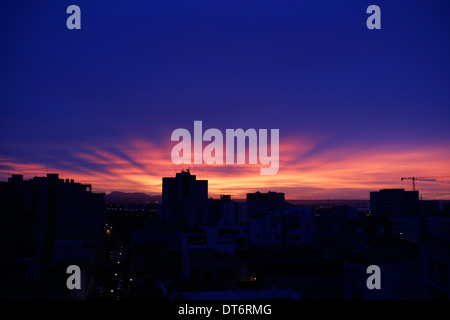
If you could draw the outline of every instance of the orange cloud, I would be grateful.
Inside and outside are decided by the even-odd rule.
[[[108,192],[115,190],[131,192],[161,193],[162,177],[175,175],[175,173],[187,168],[200,179],[209,180],[209,196],[216,197],[222,193],[232,194],[234,198],[245,198],[245,193],[259,191],[272,191],[285,192],[288,199],[368,199],[369,192],[385,188],[400,188],[411,189],[411,181],[401,181],[400,178],[410,176],[435,178],[443,182],[417,181],[417,189],[423,194],[430,194],[430,197],[450,198],[450,184],[444,182],[450,179],[450,147],[441,145],[412,148],[399,148],[392,145],[364,147],[354,145],[330,148],[318,148],[323,140],[315,140],[298,137],[289,137],[280,141],[280,168],[278,174],[271,176],[260,176],[260,165],[173,165],[170,156],[171,149],[174,144],[160,145],[141,139],[134,139],[125,144],[96,147],[85,147],[81,150],[74,152],[70,159],[60,160],[51,166],[50,171],[59,173],[61,178],[72,178],[79,182],[92,184],[94,190]],[[45,166],[39,163],[22,163],[16,159],[2,157],[0,161],[0,171],[5,179],[8,172],[22,174],[27,178],[45,174]]]

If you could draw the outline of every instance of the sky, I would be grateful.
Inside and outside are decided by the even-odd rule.
[[[210,196],[226,193],[241,199],[248,192],[284,191],[288,199],[368,199],[369,192],[385,188],[412,188],[411,180],[401,181],[401,177],[420,177],[437,181],[417,181],[417,188],[425,199],[450,198],[450,1],[372,1],[357,0],[335,1],[314,0],[298,1],[161,1],[129,0],[17,1],[5,0],[0,11],[0,120],[0,180],[5,181],[13,174],[23,174],[26,179],[51,173],[92,185],[95,191],[119,191],[161,194],[161,178],[188,168],[199,179],[208,179]],[[195,120],[202,121],[204,129],[280,129],[279,172],[271,176],[260,176],[260,165],[174,165],[171,159],[171,133],[178,128],[186,128],[192,133]],[[372,4],[381,7],[381,30],[370,30],[366,27],[367,7]],[[77,4],[81,10],[81,31],[66,28],[67,6]]]

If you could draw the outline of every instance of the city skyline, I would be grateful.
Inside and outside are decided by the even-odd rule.
[[[235,201],[225,194],[219,199],[208,198],[208,182],[185,170],[163,179],[162,202],[130,199],[118,202],[108,200],[104,193],[93,192],[91,186],[71,179],[62,179],[55,173],[25,181],[21,175],[13,175],[8,182],[0,182],[1,237],[0,246],[0,295],[2,299],[99,300],[133,300],[160,301],[241,299],[284,300],[362,300],[448,299],[450,202],[420,201],[418,190],[386,189],[370,193],[370,205],[358,201],[296,204],[287,200],[284,193],[274,192],[248,193],[245,201]],[[373,267],[378,274],[371,287],[368,274]],[[382,282],[381,288],[379,275],[382,271]]]
[[[367,196],[361,197],[344,197],[340,198],[322,197],[312,198],[304,197],[293,197],[288,194],[286,200],[370,200],[370,194],[379,190],[401,190],[410,191],[414,189],[419,195],[421,200],[442,200],[449,201],[448,193],[423,193],[420,187],[422,183],[449,183],[446,181],[431,179],[426,179],[418,177],[404,177],[401,181],[405,180],[409,182],[415,180],[411,185],[412,189],[407,187],[400,186],[396,187],[395,185],[390,187],[385,186],[378,189],[370,190]],[[127,195],[132,196],[135,194],[145,194],[149,196],[162,196],[164,188],[163,181],[172,175],[185,172],[197,176],[199,174],[195,172],[191,172],[189,168],[183,168],[178,171],[174,171],[165,176],[160,176],[160,189],[155,192],[147,192],[144,190],[126,190],[114,189],[110,190],[100,189],[87,180],[73,179],[73,177],[65,176],[55,172],[47,172],[40,175],[28,176],[19,172],[10,174],[5,182],[10,180],[14,176],[19,176],[23,179],[28,180],[32,180],[36,178],[44,178],[47,176],[57,176],[62,181],[76,181],[81,184],[88,185],[95,193],[113,194],[116,192],[122,192],[126,200]],[[208,198],[213,198],[218,199],[225,195],[231,196],[235,200],[244,200],[250,193],[261,192],[265,193],[272,192],[285,194],[283,187],[279,189],[268,187],[254,187],[242,189],[242,193],[232,192],[228,192],[222,187],[213,185],[212,188],[209,180],[199,176],[202,179],[209,185]]]
[[[449,19],[450,3],[443,1],[429,3],[405,1],[378,1],[382,17],[382,29],[368,31],[366,24],[368,2],[354,1],[338,2],[316,1],[246,4],[163,2],[130,2],[126,6],[112,1],[80,2],[83,24],[80,30],[68,30],[66,25],[68,1],[25,5],[8,0],[0,14],[0,35],[4,44],[1,61],[0,96],[2,100],[0,138],[0,180],[5,182],[10,174],[23,174],[25,178],[54,173],[93,185],[94,190],[107,192],[111,191],[161,193],[161,178],[187,168],[209,183],[210,196],[216,197],[223,192],[240,199],[248,192],[273,190],[285,193],[288,199],[369,199],[369,192],[385,188],[412,189],[411,181],[401,181],[401,177],[422,177],[445,182],[417,181],[417,188],[426,199],[449,199],[450,189],[449,77],[450,61]],[[259,165],[174,165],[171,160],[171,133],[178,128],[190,128],[195,120],[201,120],[206,128],[280,129],[279,172],[273,176],[260,176]]]
[[[142,192],[152,194],[160,194],[162,188],[161,177],[169,176],[184,169],[189,169],[210,182],[210,196],[218,197],[221,193],[231,194],[236,198],[245,198],[245,194],[249,192],[274,190],[285,193],[289,199],[368,199],[370,191],[388,188],[401,188],[412,190],[411,180],[404,181],[400,178],[414,176],[437,181],[416,181],[417,188],[427,199],[448,199],[450,195],[450,176],[443,176],[440,172],[447,172],[450,150],[433,150],[418,152],[383,147],[392,150],[380,155],[380,148],[373,150],[348,151],[348,155],[342,155],[340,150],[325,150],[321,156],[311,155],[311,150],[315,148],[309,141],[305,140],[305,147],[296,149],[294,144],[280,144],[280,168],[278,174],[271,176],[260,176],[260,164],[250,165],[219,165],[173,164],[170,159],[170,147],[164,152],[146,141],[141,141],[114,148],[97,149],[81,148],[85,151],[74,155],[74,162],[57,163],[56,167],[42,164],[19,164],[2,159],[2,168],[18,168],[14,170],[3,170],[2,182],[13,174],[21,174],[26,178],[44,175],[48,173],[56,173],[65,178],[72,178],[93,185],[94,190],[105,192],[119,191],[126,192]],[[95,170],[90,170],[88,166],[94,166]]]

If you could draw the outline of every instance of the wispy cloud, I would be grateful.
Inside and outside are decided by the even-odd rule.
[[[401,181],[401,177],[407,176],[428,177],[417,182],[417,187],[421,192],[432,193],[441,193],[450,192],[450,185],[438,177],[450,175],[448,163],[450,156],[450,147],[441,145],[430,145],[413,148],[386,144],[367,147],[351,145],[322,148],[323,140],[291,135],[281,140],[280,151],[280,168],[278,174],[271,176],[260,176],[260,165],[193,165],[174,165],[171,160],[170,153],[174,143],[158,144],[142,139],[131,139],[123,143],[111,143],[100,147],[86,145],[78,148],[74,146],[70,148],[53,146],[56,151],[60,147],[60,158],[48,159],[44,154],[37,152],[33,162],[32,157],[18,158],[0,155],[0,173],[3,181],[9,174],[18,173],[30,178],[36,175],[44,175],[48,163],[50,172],[59,173],[62,178],[73,178],[80,182],[91,183],[94,189],[109,192],[114,190],[129,191],[140,191],[154,194],[161,193],[162,176],[173,176],[182,169],[190,169],[192,174],[196,174],[198,179],[207,179],[209,183],[209,194],[214,197],[222,193],[229,193],[238,198],[245,197],[246,192],[263,191],[277,191],[286,193],[287,198],[315,199],[322,198],[368,198],[370,191],[386,188],[412,188],[407,181]]]

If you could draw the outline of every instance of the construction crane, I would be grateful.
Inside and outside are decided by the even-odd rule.
[[[415,191],[415,180],[418,178],[414,177],[403,177],[402,176],[401,181],[406,180],[412,180],[413,187],[413,191]]]
[[[414,177],[403,177],[402,176],[401,181],[406,180],[412,180],[413,187],[413,191],[415,191],[415,181],[421,181],[436,182],[450,184],[450,182],[448,181],[437,180],[436,178],[430,177],[420,177],[422,178]]]

